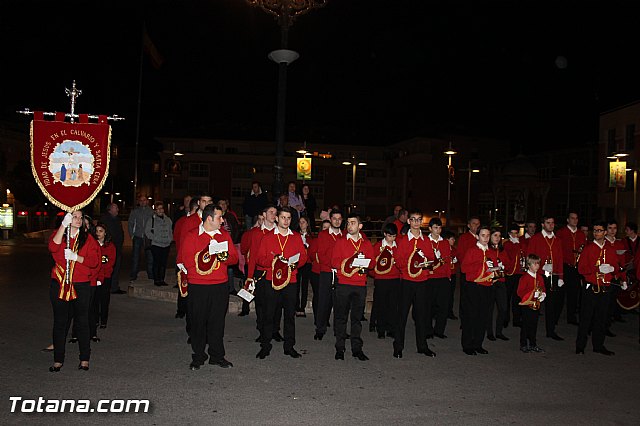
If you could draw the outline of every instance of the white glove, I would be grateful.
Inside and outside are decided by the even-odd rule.
[[[486,262],[488,268],[493,268],[494,266],[493,262],[491,260],[489,260],[487,261]]]
[[[599,272],[606,274],[614,272],[615,268],[609,264],[601,264],[599,267]]]
[[[546,293],[542,293],[538,299],[539,302],[543,302],[544,301],[546,297]]]
[[[101,286],[102,284],[102,282],[101,281],[97,281],[97,286]]]
[[[501,270],[504,270],[504,266],[502,262],[503,261],[499,261],[498,267],[499,266]]]
[[[66,213],[66,214],[63,219],[62,224],[63,227],[65,228],[70,225],[72,221],[72,217],[73,217],[71,213]]]
[[[73,261],[77,261],[79,255],[72,250],[70,249],[66,249],[65,248],[64,253],[65,260]]]
[[[563,279],[558,279],[558,280],[557,284],[559,288],[563,286],[564,284],[564,283]]]
[[[534,294],[534,298],[538,299],[539,298],[541,293],[539,291],[535,291]]]
[[[551,264],[544,264],[542,268],[544,271],[549,272],[553,272],[553,265]]]
[[[246,282],[248,284],[247,286],[247,290],[251,292],[253,292],[255,289],[255,281],[252,279],[247,279]]]
[[[177,263],[177,266],[179,269],[181,271],[186,274],[187,274],[187,270],[184,265],[183,263],[179,263],[178,265]]]
[[[452,260],[452,264],[453,262],[454,264],[458,262],[457,256],[456,258],[455,256]]]
[[[622,282],[621,287],[622,290],[627,290],[628,287],[627,282]]]

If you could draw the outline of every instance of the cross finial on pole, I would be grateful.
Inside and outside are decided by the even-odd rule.
[[[76,86],[76,82],[77,81],[73,80],[72,85],[72,89],[65,88],[65,94],[71,98],[71,116],[70,120],[72,124],[74,121],[75,107],[76,99],[82,94],[82,90],[77,89]]]

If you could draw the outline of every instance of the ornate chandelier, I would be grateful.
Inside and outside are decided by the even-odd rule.
[[[314,9],[321,8],[325,6],[328,0],[246,0],[251,6],[259,7],[268,13],[274,16],[277,20],[290,26],[292,25],[295,18],[308,12]]]

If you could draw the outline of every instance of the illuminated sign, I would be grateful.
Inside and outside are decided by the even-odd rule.
[[[7,205],[3,205],[0,209],[0,229],[13,229],[13,207]]]
[[[610,167],[610,172],[609,187],[612,188],[626,188],[626,161],[615,161],[609,163]]]
[[[297,180],[311,180],[312,160],[311,158],[297,158]]]

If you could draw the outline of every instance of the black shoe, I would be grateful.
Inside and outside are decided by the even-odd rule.
[[[509,324],[509,321],[504,321],[503,324],[503,328],[508,328]]]
[[[393,357],[396,358],[401,358],[403,357],[402,350],[400,350],[394,349]]]
[[[99,342],[102,340],[96,336],[94,336],[90,339],[94,342]]]
[[[547,334],[547,337],[557,341],[564,341],[564,339],[555,333],[551,334]]]
[[[520,322],[515,322],[514,320],[513,327],[521,328],[522,327],[522,323]]]
[[[497,333],[496,338],[504,341],[509,341],[510,339],[504,335],[502,334],[498,334]]]
[[[488,354],[488,351],[483,348],[479,348],[474,350],[479,354]]]
[[[449,314],[448,319],[453,320],[458,320],[459,318],[454,314]]]
[[[53,352],[54,350],[54,348],[50,348],[46,347],[46,348],[41,349],[41,352]]]
[[[102,324],[98,327],[101,329],[106,329],[107,327],[107,325],[106,324]]]
[[[154,285],[157,286],[161,286],[163,285],[162,282],[154,282]]]
[[[536,345],[535,345],[529,349],[531,350],[529,351],[539,353],[544,353],[545,351],[543,349]]]
[[[261,342],[262,338],[260,335],[253,341],[260,343],[258,342]]]
[[[223,359],[217,361],[209,360],[209,364],[214,365],[216,365],[222,368],[226,368],[233,367],[233,364],[224,358],[221,358]]]
[[[491,341],[496,341],[496,337],[493,335],[489,335],[488,334],[487,339]]]
[[[363,316],[361,319],[361,322],[367,322],[368,321],[366,317]]]
[[[314,340],[322,340],[324,335],[323,333],[316,332],[314,336]]]
[[[385,335],[384,331],[380,332],[379,330],[378,332],[378,336],[377,334],[378,339],[385,339],[386,336]]]
[[[279,332],[274,332],[272,336],[272,339],[277,342],[283,342],[284,340],[284,339]]]
[[[127,294],[127,292],[123,290],[119,289],[117,290],[112,292],[112,294]]]
[[[601,348],[597,350],[594,349],[594,353],[599,353],[603,355],[610,356],[615,355],[615,352],[609,350],[604,347]]]
[[[76,343],[78,342],[78,338],[73,337],[67,342],[70,343]]]
[[[240,317],[249,315],[249,312],[246,312],[242,311],[237,315]]]
[[[354,353],[351,355],[361,361],[366,361],[370,359],[361,351]]]
[[[350,334],[346,333],[348,334],[345,334],[345,339],[350,339],[351,335],[350,337]]]
[[[609,330],[606,330],[605,332],[605,336],[610,337],[616,337],[616,334],[615,334]]]
[[[301,354],[297,352],[294,348],[290,348],[292,349],[286,350],[285,349],[284,354],[289,356],[293,358],[301,358],[302,356]]]
[[[192,362],[189,366],[190,370],[195,371],[195,370],[199,370],[201,366],[201,364],[194,362]]]
[[[63,364],[61,364],[58,366],[52,365],[54,366],[49,367],[49,372],[58,372],[60,371]]]
[[[175,315],[175,318],[180,319],[184,318],[185,317],[185,313],[181,312],[177,312]]]
[[[335,354],[335,360],[344,360],[344,351],[337,350]]]
[[[81,364],[83,363],[79,364],[77,368],[79,369],[77,370],[87,371],[89,370],[89,366],[87,365],[83,365]]]
[[[434,336],[439,338],[441,339],[445,339],[448,337],[444,334],[436,333],[434,333]]]
[[[386,335],[387,337],[394,338],[394,332],[390,331],[388,331]]]
[[[191,344],[191,337],[188,337],[187,342],[187,344]]]
[[[477,352],[475,350],[471,349],[464,349],[463,352],[467,355],[477,355]]]
[[[256,358],[263,359],[264,359],[271,354],[270,353],[271,348],[267,347],[262,347],[258,354],[256,354]]]
[[[576,354],[580,354],[584,355],[584,349],[576,349],[576,353],[575,351]]]
[[[521,346],[520,348],[521,352],[526,353],[528,353],[532,350],[527,346]]]
[[[436,353],[432,351],[428,348],[427,349],[419,351],[418,352],[419,354],[423,354],[429,357],[436,357]]]
[[[376,327],[375,324],[371,323],[369,325],[369,332],[374,332],[376,331]]]
[[[433,339],[434,335],[433,333],[428,333],[430,334],[427,334],[426,338],[429,339]]]
[[[566,322],[570,325],[573,325],[578,326],[579,324],[577,320],[575,319],[571,319]]]

